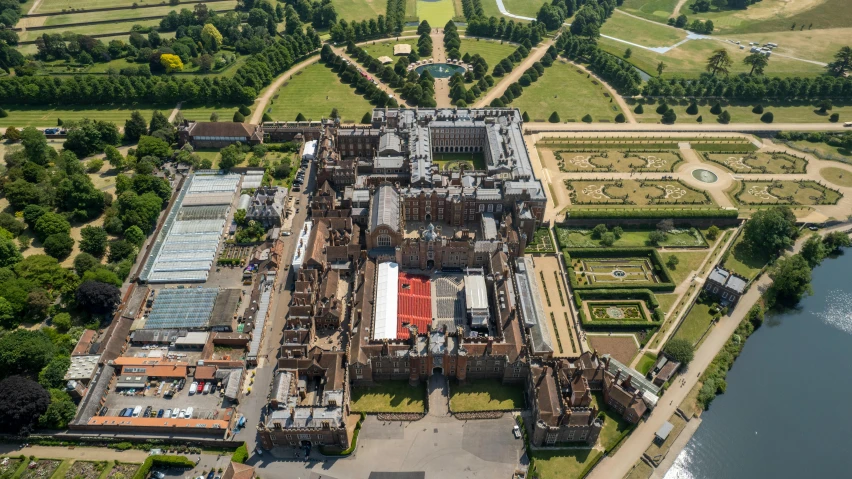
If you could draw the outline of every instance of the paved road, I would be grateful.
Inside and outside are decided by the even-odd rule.
[[[675,384],[667,390],[647,420],[641,423],[627,439],[614,456],[604,458],[588,477],[592,479],[607,479],[624,477],[641,457],[653,439],[657,430],[668,420],[698,381],[700,375],[715,357],[733,333],[752,305],[756,303],[772,282],[768,275],[764,275],[754,283],[747,293],[741,298],[735,310],[728,316],[724,316],[708,335],[697,351],[693,360],[682,376],[686,380],[685,385]],[[834,231],[849,230],[850,224],[824,229],[819,232],[825,234]],[[803,235],[795,245],[793,252],[798,252],[809,235]]]
[[[686,132],[691,133],[708,132],[712,133],[727,132],[741,132],[752,133],[786,131],[833,131],[852,130],[844,127],[842,123],[775,123],[771,124],[757,123],[740,123],[720,124],[715,122],[706,124],[677,124],[669,125],[658,123],[621,124],[609,123],[568,123],[560,124],[537,122],[524,123],[525,132],[534,133],[563,132],[621,132],[625,133],[642,132]],[[479,105],[487,105],[485,102]]]

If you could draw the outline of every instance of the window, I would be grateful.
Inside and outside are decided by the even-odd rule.
[[[727,299],[728,295],[728,293],[724,292],[722,294],[722,298],[725,299]]]
[[[497,204],[496,207],[496,211],[498,212],[502,212],[502,204]]]
[[[494,210],[494,205],[492,204],[488,204],[487,209],[488,212],[493,212]]]
[[[496,367],[494,367],[494,372],[500,372],[500,369],[502,368]]]
[[[479,212],[484,212],[485,210],[485,205],[483,204],[479,204],[478,207]]]
[[[558,435],[557,433],[548,433],[546,436],[545,442],[548,444],[553,444],[556,442]]]
[[[377,239],[377,245],[380,247],[387,247],[391,245],[391,239],[389,235],[383,234],[384,235],[379,235]]]
[[[714,287],[713,289],[713,293],[718,293],[718,287]]]

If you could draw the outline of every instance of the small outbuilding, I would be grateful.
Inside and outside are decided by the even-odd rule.
[[[380,56],[377,60],[383,64],[389,64],[393,62],[392,58],[391,58],[387,56]]]
[[[655,434],[655,441],[661,443],[665,441],[673,429],[674,427],[670,422],[666,421],[658,430]]]
[[[395,44],[394,47],[394,56],[406,56],[410,54],[412,50],[411,45],[407,44]]]

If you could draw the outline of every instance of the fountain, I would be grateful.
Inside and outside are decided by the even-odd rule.
[[[717,175],[710,171],[705,169],[697,169],[692,172],[692,176],[696,179],[702,182],[707,183],[715,183],[718,179]]]
[[[428,71],[435,79],[444,78],[450,78],[456,73],[464,74],[466,70],[464,67],[445,63],[432,63],[434,64],[429,64],[418,66],[414,69],[417,74],[422,74],[423,71]]]

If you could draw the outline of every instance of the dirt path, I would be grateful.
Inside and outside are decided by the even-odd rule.
[[[180,101],[182,102],[178,102],[176,106],[172,111],[169,116],[168,119],[169,122],[173,122],[182,108],[182,103],[184,102]]]
[[[542,294],[546,292],[543,304],[547,321],[551,321],[549,325],[555,357],[576,357],[582,353],[574,324],[569,314],[566,322],[565,315],[568,311],[570,299],[566,294],[568,290],[561,280],[557,285],[557,277],[560,273],[558,262],[561,261],[555,256],[537,256],[533,258],[535,266],[536,281],[541,282],[543,274]],[[556,331],[552,327],[554,321],[556,325]],[[550,314],[554,314],[551,320]],[[560,290],[562,295],[560,301]]]
[[[281,86],[293,76],[296,72],[300,71],[310,65],[319,61],[319,56],[313,56],[297,64],[276,78],[262,93],[255,102],[252,115],[248,122],[254,124],[260,124],[264,113],[269,103]]]
[[[679,16],[680,12],[681,9],[686,2],[688,0],[679,0],[673,11],[672,16],[672,17],[676,18]]]
[[[501,78],[482,99],[478,100],[475,104],[475,108],[483,108],[489,106],[492,100],[501,96],[507,87],[518,80],[522,76],[524,72],[543,57],[549,47],[555,43],[555,38],[551,38],[546,42],[534,48],[523,62],[515,66],[511,73]]]

